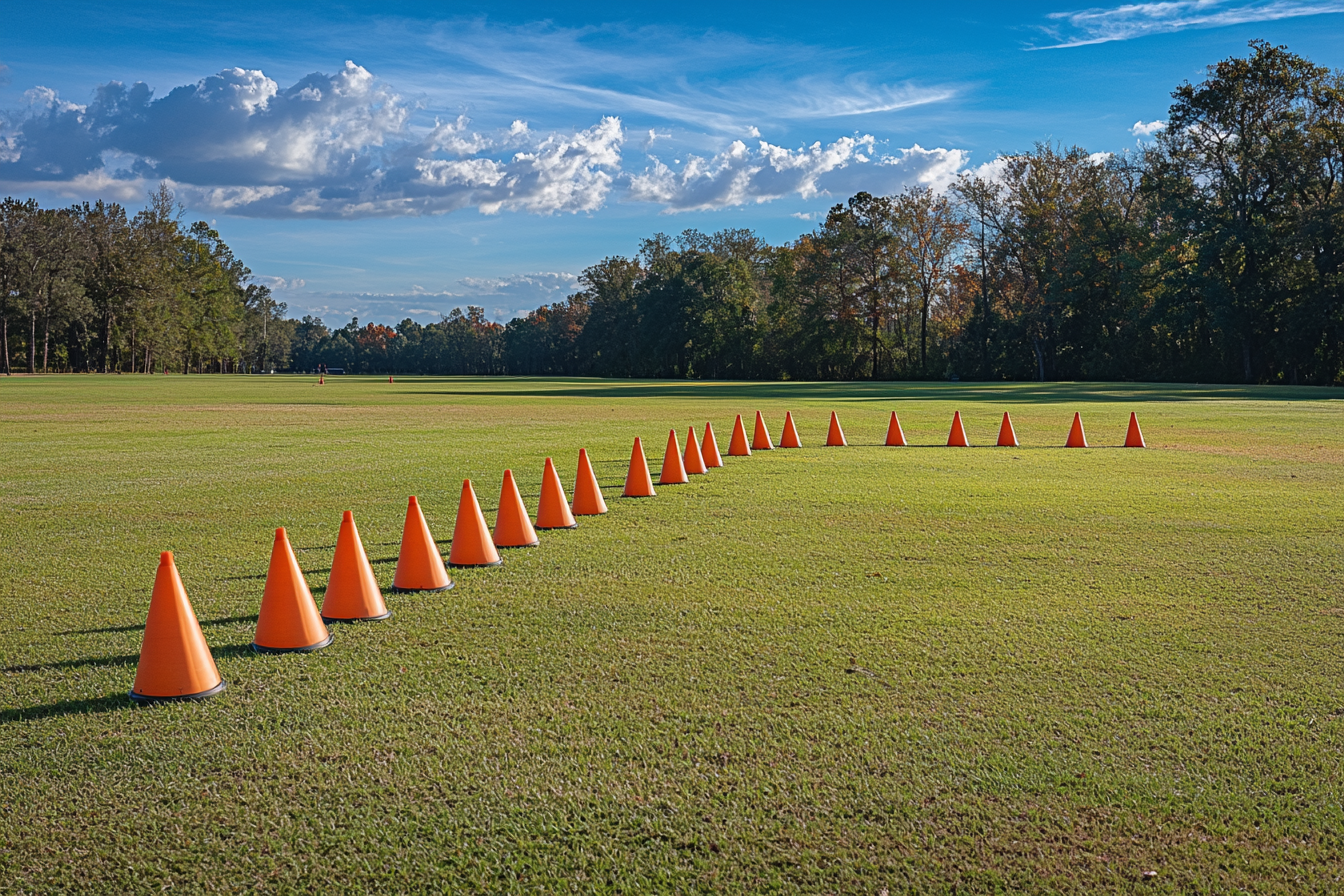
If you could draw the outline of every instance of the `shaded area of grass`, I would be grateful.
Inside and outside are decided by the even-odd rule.
[[[1339,534],[1344,518],[1344,407],[1329,390],[982,384],[711,384],[331,378],[323,392],[299,378],[61,377],[0,384],[0,613],[0,878],[18,892],[269,891],[492,892],[1331,892],[1344,888],[1344,601]],[[500,569],[454,571],[457,587],[446,594],[388,596],[393,620],[341,628],[332,647],[311,655],[255,656],[250,643],[274,527],[284,525],[320,600],[342,509],[352,509],[386,587],[408,494],[418,494],[433,533],[446,545],[464,476],[490,506],[505,466],[533,496],[547,455],[571,486],[579,446],[593,454],[612,512],[508,555]],[[229,689],[212,701],[131,710],[128,692],[158,551],[171,548]],[[734,416],[760,409],[775,429],[792,409],[807,448],[759,453],[642,502],[618,497],[633,436],[642,436],[656,471],[667,429],[712,421],[724,449]],[[977,445],[992,441],[1002,410],[1012,411],[1023,449],[876,448],[895,409],[913,442],[940,445],[956,408]],[[1093,444],[1117,446],[1135,409],[1154,451],[1061,450],[1073,410],[1082,410]],[[831,408],[858,448],[821,449]]]

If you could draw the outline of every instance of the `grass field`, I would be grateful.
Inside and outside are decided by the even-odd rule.
[[[1085,385],[761,384],[451,379],[257,378],[13,377],[0,391],[0,892],[600,892],[996,893],[1001,892],[1340,893],[1344,883],[1344,400],[1333,390]],[[509,466],[533,509],[548,454],[570,488],[580,446],[593,455],[612,510],[487,569],[455,571],[452,592],[388,597],[392,620],[337,628],[331,648],[309,655],[255,656],[250,648],[274,527],[286,528],[319,602],[343,509],[352,509],[381,583],[390,586],[407,495],[416,494],[446,555],[462,478],[471,477],[491,522],[503,468]],[[212,701],[135,709],[128,698],[157,558],[171,549],[229,689]],[[633,436],[643,436],[655,474],[668,429],[712,421],[725,452],[733,416],[763,410],[777,439],[785,408],[793,411],[807,448],[756,454],[643,501],[618,498]],[[953,409],[961,410],[974,445],[992,445],[1002,410],[1011,410],[1023,448],[942,449]],[[1152,450],[1060,449],[1077,409],[1095,446],[1118,446],[1134,409]],[[821,449],[830,409],[839,411],[852,448]],[[879,448],[891,410],[898,411],[912,448]]]

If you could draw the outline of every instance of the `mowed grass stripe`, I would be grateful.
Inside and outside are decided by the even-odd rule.
[[[598,381],[377,379],[57,377],[0,382],[0,612],[0,878],[15,892],[234,891],[238,889],[431,892],[944,891],[1328,892],[1341,884],[1344,596],[1339,589],[1344,411],[1328,390],[1043,385],[606,383]],[[388,595],[392,621],[338,628],[331,648],[308,656],[255,657],[250,644],[274,527],[284,525],[320,601],[342,510],[352,508],[382,586],[390,585],[406,495],[417,494],[446,553],[462,478],[471,477],[491,523],[503,468],[512,468],[533,511],[546,455],[571,489],[579,446],[589,449],[612,512],[505,554],[503,568],[453,571],[458,587],[442,595]],[[209,703],[132,710],[127,699],[158,551],[171,548],[229,690]],[[791,409],[806,448],[758,453],[641,501],[619,498],[632,438],[642,436],[655,476],[668,430],[712,420],[723,451],[736,413],[749,425],[760,408],[775,437]],[[1060,449],[1078,409],[1092,445],[1120,445],[1133,409],[1153,450]],[[976,448],[879,448],[893,409],[913,446],[940,446],[958,409]],[[990,449],[1002,412],[1011,411],[1022,448]],[[852,448],[820,448],[835,409]]]

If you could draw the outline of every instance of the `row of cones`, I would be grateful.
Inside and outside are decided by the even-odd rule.
[[[495,527],[489,530],[470,480],[464,480],[448,559],[446,565],[414,495],[409,498],[392,590],[396,592],[443,591],[454,586],[446,567],[500,566],[499,549],[538,546],[537,530],[576,528],[576,516],[605,514],[608,510],[586,451],[581,448],[573,502],[569,503],[551,458],[546,458],[536,523],[530,519],[511,470],[505,470]],[[333,642],[326,623],[383,620],[390,616],[350,511],[344,512],[323,605],[318,609],[283,528],[277,528],[252,648],[265,653],[315,651]],[[170,552],[163,552],[157,572],[132,696],[138,702],[206,698],[225,689]],[[683,453],[675,430],[670,430],[658,485],[680,484],[723,464],[712,425],[707,422],[701,440],[691,427]],[[653,497],[656,493],[640,438],[635,438],[623,493],[625,497]],[[774,449],[763,416],[757,411],[753,438],[749,445],[741,415],[736,418],[727,455],[749,457],[752,451]],[[791,414],[787,412],[779,448],[798,448],[802,445]],[[1004,414],[997,445],[1015,447],[1018,443],[1009,414]],[[847,445],[837,414],[832,412],[826,445]],[[958,411],[947,444],[951,446],[970,446]],[[1080,415],[1076,414],[1066,447],[1087,447]],[[1145,447],[1136,417],[1132,412],[1125,447]],[[888,429],[886,445],[907,444],[894,411]]]

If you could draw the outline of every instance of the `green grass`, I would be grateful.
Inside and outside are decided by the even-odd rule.
[[[958,892],[1328,893],[1344,891],[1344,408],[1335,390],[1095,385],[758,384],[512,380],[236,378],[16,377],[0,386],[0,892],[239,892]],[[352,509],[382,585],[390,585],[407,494],[417,494],[446,553],[462,478],[471,476],[491,521],[503,468],[511,467],[531,508],[548,454],[570,488],[580,446],[593,456],[612,511],[507,554],[502,568],[454,571],[457,588],[442,594],[389,596],[390,622],[338,627],[332,647],[311,655],[255,656],[249,649],[274,527],[285,525],[319,601],[343,509]],[[128,698],[158,552],[171,549],[229,690],[202,704],[133,708]],[[618,498],[633,436],[643,436],[655,474],[668,428],[712,421],[725,451],[734,414],[761,409],[777,435],[790,408],[807,448],[756,454],[642,502]],[[992,445],[1002,410],[1012,411],[1023,448],[942,449],[953,409],[961,409],[973,444]],[[1135,409],[1152,451],[1060,449],[1077,409],[1095,446],[1117,446]],[[820,449],[831,409],[840,411],[852,448]],[[892,409],[916,448],[879,448]]]

